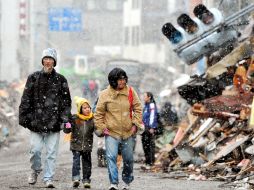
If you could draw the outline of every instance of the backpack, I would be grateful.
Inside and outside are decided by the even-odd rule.
[[[158,125],[156,130],[155,131],[155,135],[158,136],[162,135],[164,130],[164,128],[163,124],[161,120],[161,117],[159,112],[157,112],[157,121]]]

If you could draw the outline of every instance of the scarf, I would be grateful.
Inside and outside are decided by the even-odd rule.
[[[86,121],[92,118],[93,117],[93,113],[91,111],[90,114],[87,116],[86,116],[82,114],[81,115],[78,111],[77,115],[79,119]]]

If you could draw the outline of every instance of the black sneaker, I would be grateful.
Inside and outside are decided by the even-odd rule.
[[[76,188],[78,187],[80,183],[79,180],[74,180],[72,185],[75,189]]]

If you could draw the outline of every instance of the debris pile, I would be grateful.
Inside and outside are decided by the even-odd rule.
[[[230,53],[208,68],[206,73],[202,76],[195,76],[189,83],[179,87],[179,94],[192,106],[185,120],[180,123],[172,142],[161,147],[157,156],[156,162],[151,171],[155,172],[160,171],[164,171],[170,177],[179,179],[180,178],[191,180],[211,180],[234,181],[234,184],[230,183],[223,184],[226,186],[231,186],[248,189],[253,188],[254,183],[254,89],[254,45],[253,24],[251,20],[252,31],[249,36],[242,40]],[[254,15],[251,16],[253,21]]]
[[[5,81],[0,81],[0,148],[3,147],[7,147],[9,143],[13,138],[15,133],[16,133],[18,124],[18,106],[22,91],[24,87],[24,82],[18,82],[20,83],[12,82],[14,83],[9,83]]]

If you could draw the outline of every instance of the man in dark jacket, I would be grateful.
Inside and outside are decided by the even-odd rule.
[[[67,123],[71,112],[71,99],[67,81],[65,77],[56,72],[54,68],[57,63],[57,53],[55,49],[50,48],[43,50],[42,57],[42,61],[43,69],[28,76],[25,88],[21,99],[21,103],[19,107],[19,124],[24,127],[29,129],[31,131],[30,142],[31,146],[30,153],[30,159],[32,172],[28,179],[28,184],[36,184],[38,174],[42,171],[41,166],[41,153],[44,143],[46,148],[46,158],[44,168],[44,175],[43,179],[47,187],[51,188],[54,187],[52,180],[55,172],[56,158],[58,151],[59,142],[61,126],[62,123]]]

